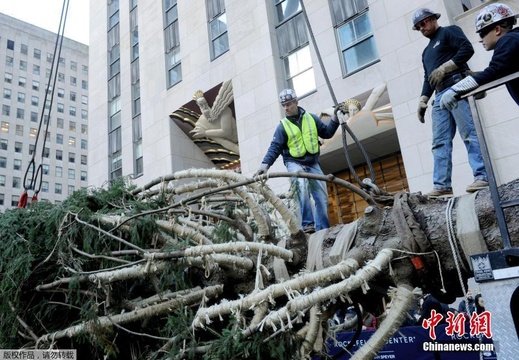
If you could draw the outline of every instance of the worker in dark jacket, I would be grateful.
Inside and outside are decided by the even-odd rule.
[[[325,139],[332,138],[340,124],[336,114],[340,107],[336,107],[335,113],[327,125],[317,116],[309,113],[302,108],[298,106],[298,101],[295,91],[291,89],[284,89],[279,96],[279,100],[284,109],[286,117],[281,120],[275,131],[273,139],[261,164],[259,169],[254,176],[263,175],[281,154],[288,172],[305,172],[323,175],[319,162],[320,150],[319,137]],[[302,227],[305,232],[309,233],[329,227],[328,212],[328,196],[325,182],[301,178],[293,178],[292,183],[296,188],[302,221]],[[310,195],[312,196],[315,204],[315,213],[313,210]]]
[[[488,186],[487,176],[469,105],[467,100],[463,100],[458,108],[450,110],[440,108],[440,100],[448,88],[463,79],[469,69],[467,63],[474,53],[472,45],[459,26],[453,25],[443,27],[439,25],[437,20],[441,15],[428,8],[420,8],[413,15],[413,29],[420,31],[430,41],[422,53],[422,61],[425,75],[418,107],[418,119],[423,123],[428,100],[435,91],[432,113],[432,125],[433,133],[432,150],[434,162],[433,175],[433,190],[425,195],[431,198],[448,197],[453,196],[451,179],[452,175],[452,160],[453,140],[457,128],[465,145],[474,179],[473,183],[467,186],[466,192],[474,192]]]
[[[452,109],[458,105],[458,97],[475,89],[482,85],[519,71],[519,28],[513,29],[519,15],[515,15],[508,6],[500,3],[494,3],[485,7],[479,14],[476,19],[476,31],[479,35],[484,48],[488,51],[494,50],[493,55],[488,67],[482,71],[466,78],[453,86],[445,93],[440,102],[441,108]],[[514,100],[519,106],[519,77],[506,83],[507,89]]]

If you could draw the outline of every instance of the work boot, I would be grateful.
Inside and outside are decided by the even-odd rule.
[[[466,191],[466,192],[470,193],[487,188],[489,185],[488,181],[479,179],[476,179],[473,183],[467,186]]]
[[[449,198],[453,196],[453,192],[452,190],[442,189],[433,189],[432,191],[424,195],[430,198]]]
[[[310,225],[306,225],[303,229],[304,233],[309,234],[315,233],[315,226],[312,224],[308,224]]]

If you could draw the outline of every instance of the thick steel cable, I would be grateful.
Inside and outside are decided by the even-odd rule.
[[[346,132],[350,135],[362,154],[370,172],[370,178],[374,184],[375,182],[375,176],[371,161],[369,157],[361,143],[347,124],[344,121],[341,125],[344,154],[350,171],[358,184],[362,187],[366,187],[366,184],[363,183],[358,176],[353,166],[348,150],[347,137]],[[338,102],[328,76],[314,36],[313,32],[306,10],[303,0],[300,0],[302,11],[309,33],[311,39],[324,77],[335,107],[338,107]]]

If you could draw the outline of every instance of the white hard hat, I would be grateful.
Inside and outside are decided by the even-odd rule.
[[[291,101],[296,100],[297,100],[297,96],[294,90],[292,89],[285,89],[281,91],[279,95],[279,101],[282,105]]]
[[[476,19],[476,32],[478,33],[489,26],[498,22],[509,19],[514,19],[512,24],[515,24],[517,20],[515,18],[519,15],[515,15],[509,6],[501,3],[494,3],[487,6],[481,10]]]

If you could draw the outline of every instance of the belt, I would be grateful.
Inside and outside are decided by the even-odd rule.
[[[460,81],[466,76],[462,73],[458,73],[453,75],[448,78],[443,80],[440,84],[436,86],[436,93],[438,93],[450,87]]]

